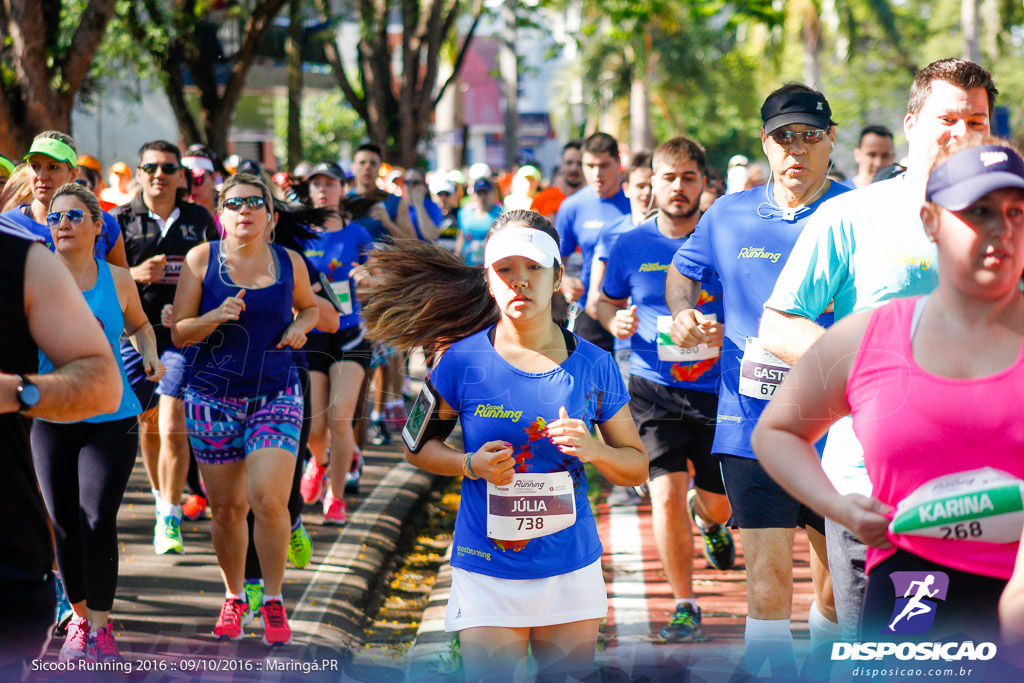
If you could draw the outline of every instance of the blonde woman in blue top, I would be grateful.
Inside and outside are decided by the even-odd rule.
[[[564,300],[559,292],[563,272],[555,232],[549,220],[529,210],[504,213],[491,228],[484,253],[484,268],[467,266],[443,248],[412,243],[384,247],[372,255],[367,270],[372,279],[363,311],[369,335],[400,347],[446,348],[429,376],[438,397],[441,419],[461,419],[466,452],[456,450],[434,437],[405,458],[418,467],[440,475],[464,476],[452,554],[453,582],[445,629],[459,632],[467,680],[507,680],[530,651],[541,674],[585,676],[592,667],[600,619],[607,614],[606,592],[600,565],[602,547],[588,502],[584,463],[590,463],[615,485],[637,485],[647,479],[647,458],[627,406],[628,396],[613,356],[561,328],[553,319],[553,301]],[[604,442],[590,435],[596,424]]]
[[[301,255],[267,241],[276,219],[271,192],[258,177],[240,173],[224,183],[217,212],[226,235],[223,240],[201,244],[187,253],[174,299],[172,339],[176,346],[200,345],[186,382],[185,405],[188,436],[205,482],[213,514],[212,536],[227,593],[214,634],[223,639],[238,640],[244,636],[242,625],[251,611],[244,596],[245,562],[248,539],[246,516],[251,506],[255,519],[254,538],[264,577],[265,597],[261,610],[264,626],[264,644],[286,644],[292,639],[281,594],[291,524],[287,505],[295,468],[303,414],[303,397],[291,350],[304,347],[307,333],[318,323],[319,313]]]
[[[118,577],[117,513],[135,461],[139,439],[133,425],[141,407],[127,379],[119,354],[113,353],[120,367],[123,391],[118,411],[75,423],[60,423],[36,420],[32,429],[33,458],[40,486],[53,526],[58,562],[67,597],[76,615],[70,623],[59,658],[64,661],[86,658],[101,662],[122,662],[109,622]],[[94,254],[95,242],[103,227],[99,201],[87,188],[69,182],[53,191],[46,218],[55,252],[74,277],[113,350],[124,330],[142,357],[147,380],[157,382],[165,370],[158,357],[154,333],[143,310],[137,289],[127,269],[111,265]],[[52,361],[40,352],[40,374],[53,370]]]

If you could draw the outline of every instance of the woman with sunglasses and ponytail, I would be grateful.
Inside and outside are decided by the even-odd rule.
[[[291,637],[281,593],[291,525],[287,506],[303,419],[303,398],[291,351],[304,347],[307,335],[321,317],[300,255],[267,241],[275,221],[273,198],[267,186],[254,175],[237,174],[223,185],[218,211],[225,239],[196,246],[186,254],[173,305],[172,340],[178,346],[200,345],[184,387],[186,422],[190,442],[204,479],[213,515],[212,537],[227,593],[214,634],[223,639],[240,640],[249,610],[244,591],[247,538],[246,515],[251,507],[255,518],[254,536],[266,590],[261,610],[266,645],[288,644]]]
[[[22,158],[25,164],[33,200],[6,211],[4,215],[31,232],[43,238],[50,251],[55,249],[46,219],[55,190],[67,183],[73,183],[78,175],[77,166],[78,156],[72,136],[56,131],[44,131],[35,137],[29,150]],[[101,211],[101,232],[95,240],[95,256],[117,266],[128,267],[124,242],[118,222],[111,214]]]
[[[481,267],[468,266],[443,248],[418,242],[381,246],[370,258],[363,315],[369,336],[403,348],[444,349],[403,433],[409,462],[432,473],[464,477],[452,553],[453,578],[445,629],[459,632],[466,680],[509,680],[530,651],[537,663],[537,680],[569,674],[585,680],[592,669],[600,619],[607,615],[607,598],[600,562],[602,547],[588,501],[584,463],[590,463],[615,485],[632,486],[646,481],[648,459],[628,409],[628,394],[613,356],[558,326],[552,311],[556,301],[564,314],[558,236],[549,220],[534,212],[520,210],[502,214],[488,232]],[[465,451],[453,449],[443,441],[455,419],[461,420]],[[591,436],[595,424],[604,440]]]
[[[117,513],[135,461],[139,442],[134,423],[141,405],[131,388],[118,354],[114,354],[119,363],[124,390],[118,411],[76,423],[60,423],[36,420],[32,428],[33,458],[41,490],[53,523],[58,563],[66,593],[74,611],[60,655],[62,662],[87,657],[94,662],[123,662],[108,623],[118,576]],[[54,190],[46,219],[57,256],[71,272],[113,349],[124,331],[142,357],[148,381],[157,382],[165,371],[158,356],[154,333],[141,304],[133,279],[127,269],[112,265],[95,256],[94,245],[103,228],[99,201],[87,188],[69,182]],[[40,352],[40,373],[52,372],[53,362]]]

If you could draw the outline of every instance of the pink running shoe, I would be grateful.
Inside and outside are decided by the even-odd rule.
[[[214,635],[221,639],[226,639],[236,641],[244,637],[242,623],[249,608],[247,603],[244,599],[227,598],[223,604],[217,624],[213,631]]]
[[[334,525],[341,526],[347,523],[347,505],[344,499],[340,498],[336,498],[332,495],[324,499],[324,514],[323,523],[326,525]]]
[[[264,603],[261,609],[265,631],[263,642],[268,646],[289,644],[292,634],[287,618],[283,603],[279,600],[272,600]]]
[[[197,520],[201,518],[208,509],[208,501],[202,496],[195,494],[190,494],[182,505],[182,512],[184,516],[190,520]]]
[[[93,662],[104,663],[112,662],[116,663],[125,661],[118,648],[112,633],[112,626],[109,622],[106,627],[100,629],[89,636],[87,655],[87,661]]]
[[[85,658],[88,652],[88,644],[90,627],[88,621],[83,618],[75,616],[68,624],[66,637],[57,660],[62,663]]]
[[[300,484],[300,492],[306,504],[312,504],[319,501],[324,495],[327,472],[327,467],[319,465],[313,457],[311,457],[304,470]]]
[[[407,421],[407,416],[404,403],[385,406],[385,420],[388,428],[394,431],[400,432]]]

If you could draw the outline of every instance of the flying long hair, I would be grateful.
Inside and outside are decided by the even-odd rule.
[[[357,291],[362,308],[363,323],[368,337],[407,350],[422,346],[429,355],[496,323],[500,317],[498,308],[490,294],[485,267],[467,265],[457,256],[439,246],[416,240],[398,240],[378,246],[372,253],[368,265],[372,281],[359,287]],[[558,242],[557,233],[547,219],[535,212],[520,210],[501,214],[488,233],[488,237],[510,225],[523,225],[546,232]],[[555,292],[552,301],[552,318],[563,325],[566,317],[566,303],[561,293]]]

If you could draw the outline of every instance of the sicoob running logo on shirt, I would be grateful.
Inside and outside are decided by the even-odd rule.
[[[925,633],[932,627],[940,601],[946,600],[949,583],[948,575],[939,571],[927,572],[894,572],[889,576],[894,585],[896,600],[887,626],[881,633],[890,634],[916,635]]]

